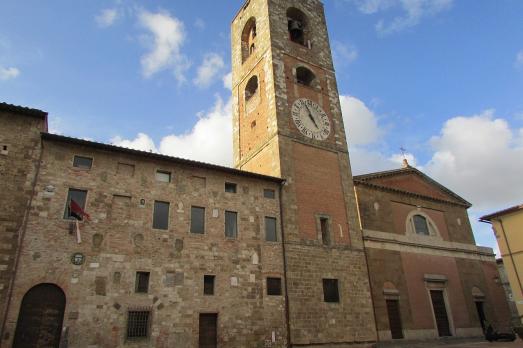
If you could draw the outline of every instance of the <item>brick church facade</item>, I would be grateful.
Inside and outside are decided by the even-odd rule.
[[[368,347],[379,341],[481,336],[486,321],[501,327],[511,319],[491,248],[476,247],[467,213],[469,203],[412,167],[352,177],[347,145],[323,7],[319,0],[248,0],[232,21],[234,169],[47,133],[47,114],[43,111],[0,103],[0,308],[2,315],[0,347],[250,347]],[[89,215],[77,223],[73,202]]]

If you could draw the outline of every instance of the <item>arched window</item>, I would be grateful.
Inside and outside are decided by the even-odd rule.
[[[430,235],[427,219],[423,216],[419,215],[414,215],[413,217],[413,221],[416,234],[426,235]]]
[[[425,213],[419,209],[414,210],[408,215],[406,223],[407,234],[414,235],[423,236],[440,237],[440,235],[436,225],[432,219]]]
[[[256,28],[256,19],[252,16],[247,22],[243,30],[241,40],[242,38],[242,62],[245,62],[250,56],[250,55],[254,53],[256,46],[255,44],[257,35]]]
[[[308,86],[312,86],[315,79],[315,76],[313,72],[308,69],[304,67],[299,67],[297,68],[296,69],[296,82],[303,85]]]
[[[305,46],[307,42],[306,37],[307,26],[307,22],[305,14],[301,11],[295,8],[289,8],[287,11],[288,26],[289,38],[292,41]]]
[[[258,84],[258,80],[257,76],[252,76],[249,80],[246,86],[245,91],[245,101],[247,102],[257,94],[259,85]]]

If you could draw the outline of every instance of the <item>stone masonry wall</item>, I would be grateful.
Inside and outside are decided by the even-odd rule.
[[[40,152],[40,136],[39,132],[45,129],[45,118],[26,115],[11,111],[0,111],[0,237],[0,306],[1,320],[3,319],[6,308],[9,285],[14,274],[14,265],[18,247],[18,242],[22,228],[25,211],[32,193],[32,185],[38,163],[38,159]]]
[[[42,167],[36,190],[37,194],[32,206],[7,329],[12,339],[22,298],[29,289],[40,283],[55,283],[64,290],[67,300],[64,325],[69,328],[69,347],[198,347],[198,313],[218,313],[218,333],[220,347],[284,347],[286,343],[285,307],[284,296],[267,296],[266,276],[283,278],[282,242],[266,242],[264,235],[264,216],[279,218],[279,200],[264,198],[263,189],[274,189],[278,195],[278,183],[206,169],[64,143],[45,141]],[[70,234],[70,222],[63,219],[68,188],[88,189],[86,210],[91,216],[91,221],[81,223],[82,243],[77,244],[74,234]],[[146,306],[152,310],[151,336],[145,341],[126,341],[127,309]],[[152,226],[153,204],[155,200],[170,202],[168,230],[154,230]],[[205,235],[196,235],[189,233],[191,205],[206,207]],[[224,210],[238,211],[238,239],[229,240],[224,235]],[[151,272],[148,294],[135,294],[135,274],[138,270]],[[75,154],[94,158],[92,170],[73,168],[72,163]],[[206,274],[216,276],[215,296],[203,296],[203,278]],[[170,171],[173,179],[171,183],[155,182],[155,173],[158,169]],[[85,264],[78,266],[72,265],[70,258],[76,251],[85,254]],[[223,192],[225,181],[237,184],[237,194]],[[134,166],[133,170],[116,172],[120,163]],[[142,198],[146,201],[144,206],[139,205]],[[9,338],[2,343],[10,345]]]

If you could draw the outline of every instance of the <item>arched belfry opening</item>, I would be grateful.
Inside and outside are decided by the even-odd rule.
[[[256,50],[256,40],[257,34],[256,19],[252,16],[247,22],[244,27],[241,38],[242,42],[242,62],[245,62]]]
[[[53,284],[43,283],[32,287],[23,297],[18,318],[13,344],[12,348],[41,347],[59,347],[66,303],[66,297],[61,288]]]
[[[307,18],[305,14],[300,10],[296,8],[289,8],[287,11],[288,29],[289,35],[289,39],[294,42],[305,46],[308,45],[307,32]]]
[[[305,86],[312,87],[316,79],[316,77],[312,71],[305,67],[301,66],[300,66],[296,68],[296,81],[297,83]]]
[[[247,102],[257,95],[259,87],[258,78],[257,76],[252,76],[247,83],[245,90],[245,101]]]

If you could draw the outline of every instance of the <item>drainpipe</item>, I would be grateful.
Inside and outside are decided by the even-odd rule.
[[[287,347],[290,348],[292,344],[291,340],[290,317],[288,289],[287,272],[287,265],[285,243],[284,222],[283,208],[282,199],[283,187],[288,183],[285,181],[280,184],[279,190],[279,197],[280,219],[280,224],[282,239],[282,243],[283,265],[285,292],[285,312],[287,332]]]
[[[37,181],[39,176],[43,155],[43,141],[41,140],[41,146],[38,161],[36,165],[36,171],[33,180],[32,184],[31,195],[27,204],[24,214],[17,243],[18,243],[18,249],[15,258],[13,268],[13,275],[9,283],[7,297],[6,309],[2,319],[2,323],[0,331],[0,347],[2,346],[2,342],[4,339],[4,332],[10,307],[12,300],[12,296],[14,284],[17,273],[21,252],[22,254],[23,241],[26,233],[28,220],[33,199],[36,194],[36,189]]]

